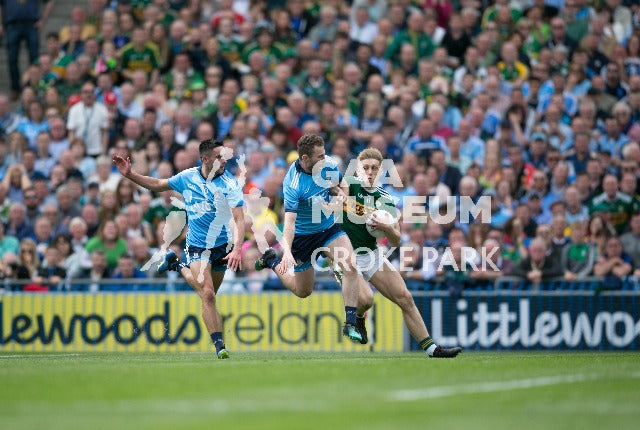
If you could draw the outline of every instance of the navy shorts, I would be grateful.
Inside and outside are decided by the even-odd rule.
[[[341,225],[336,223],[328,229],[322,232],[315,233],[304,235],[295,235],[293,240],[291,249],[293,258],[296,262],[294,269],[295,272],[301,272],[307,270],[312,267],[311,257],[314,251],[319,248],[324,247],[338,237],[346,234],[342,229]]]
[[[187,265],[190,266],[192,262],[208,260],[211,265],[212,270],[218,272],[225,272],[227,268],[227,261],[222,259],[233,249],[233,244],[227,252],[227,243],[213,248],[208,249],[186,245],[185,252],[187,259]],[[204,251],[209,251],[208,253]]]

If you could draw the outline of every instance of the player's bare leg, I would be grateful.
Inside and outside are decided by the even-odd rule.
[[[364,315],[373,305],[374,300],[374,296],[373,292],[370,287],[368,282],[361,276],[359,276],[358,279],[359,288],[358,292],[357,311],[357,315]]]
[[[354,342],[362,343],[363,337],[356,325],[356,318],[360,285],[359,284],[359,274],[355,266],[355,260],[353,248],[350,241],[346,235],[342,235],[337,237],[327,244],[325,252],[329,258],[337,264],[342,274],[342,292],[345,306],[346,318],[347,320],[344,327],[343,334],[347,336]]]
[[[336,238],[326,245],[326,252],[329,258],[337,264],[342,274],[342,291],[345,305],[356,308],[358,304],[359,286],[359,275],[355,266],[355,260],[353,256],[353,249],[351,243],[345,234]]]
[[[382,266],[372,277],[370,281],[374,286],[383,296],[399,306],[402,312],[404,321],[407,328],[412,336],[429,355],[430,357],[443,358],[451,358],[456,356],[462,351],[460,347],[450,348],[443,348],[439,346],[431,339],[424,321],[403,279],[400,274],[389,262],[385,260]]]
[[[279,273],[279,271],[274,271],[283,285],[298,297],[305,298],[312,294],[315,276],[313,267],[301,272],[296,272],[292,273],[288,271],[283,274]]]
[[[265,251],[263,256],[256,261],[255,266],[256,270],[262,270],[268,267],[271,268],[285,287],[298,297],[305,298],[312,294],[315,277],[313,267],[303,271],[292,273],[292,270],[282,273],[274,268],[280,261],[277,257],[275,250],[270,248]]]
[[[210,263],[207,261],[195,261],[190,264],[189,270],[191,273],[190,284],[201,298],[202,304],[202,317],[205,324],[214,344],[218,358],[228,358],[228,352],[225,347],[222,338],[222,326],[221,319],[216,307],[216,292],[220,285],[224,274],[223,272],[212,272]],[[202,273],[202,282],[193,281]]]

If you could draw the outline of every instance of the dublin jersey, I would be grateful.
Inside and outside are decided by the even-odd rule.
[[[344,204],[343,223],[343,229],[348,236],[354,249],[363,248],[374,250],[377,248],[376,238],[369,234],[366,228],[366,219],[377,209],[381,209],[386,210],[397,219],[398,215],[395,203],[396,199],[381,187],[377,187],[370,191],[365,188],[362,181],[356,178],[348,178],[349,188],[349,200]]]
[[[237,181],[229,172],[225,171],[221,174],[208,181],[203,176],[199,166],[185,170],[172,177],[168,181],[171,188],[181,194],[186,205],[188,229],[186,240],[187,246],[209,249],[220,246],[232,241],[232,233],[229,227],[232,219],[231,209],[243,205],[243,192]]]
[[[316,177],[305,172],[297,161],[293,163],[284,179],[283,184],[285,211],[297,213],[295,224],[295,235],[306,235],[325,231],[334,224],[334,217],[332,212],[327,216],[322,210],[322,205],[330,200],[329,189],[338,184],[342,177],[337,166],[330,158],[326,158],[324,165]]]

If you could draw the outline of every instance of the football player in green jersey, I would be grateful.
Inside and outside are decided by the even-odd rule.
[[[463,350],[459,347],[444,348],[436,344],[431,338],[421,315],[414,302],[413,298],[400,274],[385,257],[382,250],[378,248],[376,240],[367,229],[367,222],[373,230],[381,230],[392,246],[399,246],[401,238],[396,214],[397,210],[390,194],[377,185],[380,175],[383,155],[376,149],[366,149],[358,155],[358,178],[345,178],[341,187],[348,197],[344,205],[343,228],[351,241],[356,255],[356,265],[360,273],[361,290],[368,289],[367,282],[371,283],[383,296],[401,307],[404,321],[410,333],[430,357],[439,358],[453,358]],[[357,317],[358,330],[365,336],[361,343],[367,343],[365,326],[364,312],[373,305],[371,300],[359,305]],[[370,215],[377,209],[387,210],[395,217],[394,224],[388,224]],[[340,274],[336,273],[338,280],[340,280]]]

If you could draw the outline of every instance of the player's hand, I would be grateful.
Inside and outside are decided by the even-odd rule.
[[[116,166],[121,174],[126,177],[127,176],[131,173],[131,161],[129,157],[125,158],[117,154],[114,154],[112,158],[113,161]]]
[[[392,226],[392,225],[382,222],[377,216],[375,212],[374,212],[371,217],[368,223],[372,228],[372,230],[379,230],[383,232],[387,233]]]
[[[242,270],[242,264],[240,252],[240,249],[234,249],[222,259],[228,262],[227,263],[228,268],[234,271]]]
[[[282,257],[281,262],[276,266],[276,270],[280,275],[284,275],[288,270],[290,266],[291,267],[295,266],[295,261],[291,253],[289,252],[285,252]]]

